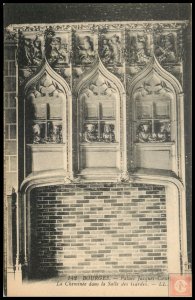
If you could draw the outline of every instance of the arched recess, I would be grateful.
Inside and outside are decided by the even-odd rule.
[[[49,176],[50,172],[55,172],[62,175],[72,177],[72,97],[70,89],[66,81],[50,67],[46,59],[37,73],[31,77],[24,87],[24,130],[24,175],[23,180],[25,181],[33,177],[40,176],[41,173]]]
[[[112,180],[116,180],[120,173],[126,172],[126,96],[124,87],[118,78],[107,70],[102,63],[99,57],[90,70],[83,74],[74,91],[74,95],[77,108],[77,135],[75,138],[75,146],[77,154],[76,173],[84,179],[96,179],[102,181],[109,178]]]
[[[162,68],[154,56],[144,70],[138,73],[134,78],[128,88],[127,117],[127,129],[130,133],[127,137],[127,159],[128,171],[133,172],[131,179],[137,182],[159,184],[163,184],[166,189],[167,230],[167,249],[169,273],[176,272],[181,273],[186,272],[186,266],[188,263],[187,250],[186,210],[185,171],[184,124],[184,97],[181,85],[175,77]],[[158,131],[145,132],[145,134],[138,136],[139,132],[138,122],[151,121],[155,121],[170,122],[170,130],[169,135],[158,134]],[[158,110],[155,106],[158,103],[160,104],[160,115],[153,117]],[[144,128],[148,129],[150,124]],[[164,115],[164,111],[169,112]],[[154,106],[150,106],[151,102]],[[165,105],[164,109],[161,105]],[[143,104],[144,108],[140,107]]]
[[[144,70],[137,74],[128,88],[129,99],[128,106],[128,118],[127,130],[130,129],[131,134],[129,135],[127,143],[128,145],[128,170],[147,169],[154,169],[165,172],[166,171],[172,172],[185,183],[185,165],[184,136],[184,126],[183,93],[181,85],[175,77],[162,68],[154,56]],[[131,121],[129,115],[133,116]]]
[[[21,228],[19,236],[20,244],[19,250],[21,258],[24,262],[24,265],[28,265],[29,256],[27,244],[30,243],[29,225],[30,216],[29,195],[27,192],[28,189],[32,189],[37,186],[65,184],[70,182],[73,176],[72,163],[72,96],[70,88],[66,81],[50,67],[46,58],[39,70],[29,80],[24,87],[23,94],[24,120],[23,119],[24,151],[23,160],[24,170],[20,186],[19,196],[21,200],[20,203],[20,212],[23,225]],[[47,134],[44,137],[39,127],[35,126],[35,131],[32,130],[36,124],[46,124],[48,123],[53,125],[50,132],[46,127]],[[61,130],[60,133],[59,126]]]

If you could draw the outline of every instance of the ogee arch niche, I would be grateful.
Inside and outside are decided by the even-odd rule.
[[[133,81],[129,89],[129,94],[130,100],[128,104],[128,113],[132,115],[132,119],[129,124],[129,117],[128,120],[128,126],[131,130],[131,134],[129,137],[129,141],[131,141],[131,145],[128,150],[129,169],[139,170],[140,169],[145,170],[149,169],[158,170],[158,172],[171,171],[178,175],[181,167],[178,163],[178,155],[182,150],[181,134],[183,126],[180,111],[180,97],[182,90],[177,80],[170,74],[161,67],[155,58],[153,58],[150,63]]]
[[[99,59],[96,64],[88,73],[84,75],[82,80],[78,83],[77,92],[78,132],[77,142],[78,148],[78,174],[83,177],[87,178],[96,176],[102,179],[106,176],[113,179],[117,177],[119,173],[123,171],[124,167],[124,134],[124,112],[123,107],[125,103],[125,94],[121,82],[103,66],[103,65]]]
[[[72,168],[71,163],[72,159],[71,152],[71,126],[72,122],[71,117],[71,99],[72,99],[69,87],[65,80],[54,71],[45,60],[45,61],[40,71],[32,78],[28,82],[25,87],[25,99],[24,103],[25,111],[24,129],[25,143],[25,151],[26,163],[24,172],[26,176],[38,174],[44,172],[63,171],[67,174],[72,173]]]

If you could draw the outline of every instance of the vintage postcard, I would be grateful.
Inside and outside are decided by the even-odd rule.
[[[191,10],[188,4],[173,3],[160,6],[151,4],[113,4],[55,4],[28,4],[36,15],[41,17],[38,21],[33,19],[29,12],[22,14],[22,4],[5,4],[4,61],[4,152],[5,171],[4,202],[4,296],[101,296],[192,297],[191,258],[191,191],[190,170],[191,142],[190,138],[191,114],[191,25],[190,15],[184,12]],[[166,5],[177,12],[183,10],[183,17],[168,17],[158,19],[160,12],[168,11]],[[60,17],[59,9],[64,13],[74,11],[76,18]],[[147,9],[150,19],[139,17],[140,8]],[[110,9],[109,18],[103,19],[101,11],[107,14]],[[155,18],[150,17],[155,9],[159,11]],[[13,17],[15,7],[18,17],[18,22]],[[51,8],[53,16],[51,21]]]

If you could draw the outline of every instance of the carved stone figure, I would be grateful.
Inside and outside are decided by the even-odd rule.
[[[152,136],[152,133],[151,124],[147,123],[141,123],[138,128],[137,133],[137,138],[138,142],[147,142],[151,141],[152,138],[155,138],[155,136]]]
[[[41,140],[41,135],[40,137],[41,132],[39,124],[35,124],[32,126],[33,134],[33,144],[39,144]]]
[[[86,128],[84,134],[84,141],[87,142],[92,142],[97,141],[97,137],[96,126],[93,124],[86,124],[85,127]]]
[[[121,48],[119,36],[115,35],[109,40],[109,42],[110,48],[112,52],[111,59],[112,62],[115,63],[113,62],[119,63],[121,59]]]
[[[171,33],[164,35],[160,35],[156,42],[157,43],[155,53],[161,63],[168,63],[175,62],[176,60],[176,38],[174,34],[172,33]]]
[[[55,64],[60,63],[58,64],[68,63],[68,53],[67,44],[63,43],[62,42],[60,37],[53,37],[51,40],[50,44],[47,47],[47,54],[48,60],[51,64]]]
[[[49,138],[48,141],[54,143],[62,143],[62,125],[53,124],[49,124],[51,125],[50,128]]]
[[[137,141],[140,142],[169,142],[171,138],[170,135],[170,123],[164,122],[157,122],[159,123],[155,124],[155,132],[152,132],[152,129],[151,124],[147,123],[142,123],[138,126],[137,135]]]
[[[105,63],[109,63],[110,59],[111,59],[111,55],[110,48],[108,42],[107,38],[106,40],[105,38],[102,42],[102,59]]]
[[[170,141],[170,124],[164,123],[160,123],[159,127],[159,131],[157,133],[157,141],[162,142],[166,142]]]
[[[104,125],[104,130],[103,134],[102,138],[103,136],[103,141],[108,142],[114,142],[115,140],[115,135],[113,131],[114,130],[114,126],[109,124],[105,124],[107,125]]]
[[[121,61],[121,45],[119,36],[115,34],[110,38],[103,38],[102,43],[102,47],[101,54],[103,62],[110,64],[119,64]]]
[[[95,55],[94,49],[93,42],[90,36],[86,36],[82,39],[78,39],[78,43],[77,47],[78,53],[78,58],[80,62],[85,64],[92,63],[94,61]]]
[[[147,35],[140,33],[139,32],[136,36],[132,36],[130,40],[130,62],[132,63],[145,64],[149,61],[151,54],[151,45],[149,37]]]
[[[39,65],[42,59],[41,41],[39,39],[37,35],[34,41],[33,39],[32,45],[33,43],[32,52],[32,63],[35,65]]]
[[[26,38],[22,35],[20,35],[19,42],[19,64],[24,65],[32,65],[37,66],[41,63],[42,59],[42,52],[41,45],[41,41],[37,35],[34,40],[30,38]]]

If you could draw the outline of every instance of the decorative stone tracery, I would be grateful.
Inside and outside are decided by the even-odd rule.
[[[109,172],[113,173],[122,171],[124,167],[124,162],[125,156],[122,150],[122,147],[124,150],[124,137],[125,123],[124,112],[125,94],[123,85],[115,76],[106,69],[99,58],[88,72],[84,73],[75,90],[75,95],[77,99],[77,105],[79,113],[78,120],[78,142],[79,164],[78,169],[83,172],[82,169],[86,169],[86,172],[94,170],[102,170],[102,172]],[[102,161],[98,153],[108,152],[110,151],[110,159]],[[85,163],[83,160],[85,156]]]
[[[25,154],[28,156],[30,150],[32,157],[32,165],[27,165],[26,173],[29,174],[29,172],[43,171],[47,171],[51,168],[57,170],[58,168],[63,169],[69,172],[71,168],[69,170],[69,163],[71,167],[71,141],[69,141],[71,132],[71,123],[70,114],[71,100],[70,88],[63,78],[53,71],[46,60],[39,72],[29,80],[24,89],[25,99],[24,105],[26,117],[24,122],[26,150]],[[47,161],[43,160],[43,155],[48,155],[49,152],[52,152],[53,157],[54,161],[52,161],[53,166]],[[56,152],[60,152],[59,157],[60,161],[54,159],[58,154]],[[45,145],[43,149],[43,144]],[[59,150],[57,145],[59,145]]]

